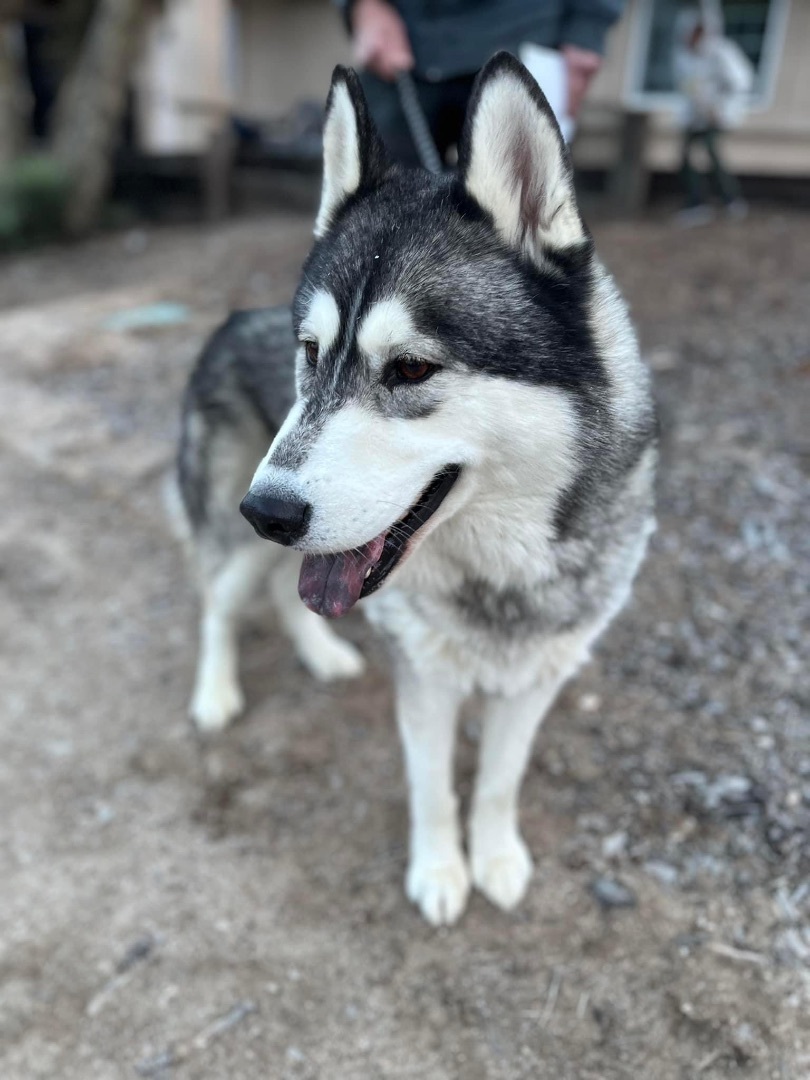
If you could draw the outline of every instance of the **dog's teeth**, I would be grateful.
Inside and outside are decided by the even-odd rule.
[[[369,566],[366,571],[364,575],[366,579],[371,575],[373,567]]]

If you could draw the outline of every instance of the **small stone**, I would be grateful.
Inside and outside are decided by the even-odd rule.
[[[753,1055],[756,1048],[756,1042],[755,1033],[751,1025],[745,1021],[736,1025],[732,1033],[732,1042],[738,1057],[745,1061],[749,1060]]]
[[[698,770],[688,770],[677,773],[672,776],[672,781],[675,785],[693,787],[705,786],[707,781],[706,773]]]
[[[678,822],[671,834],[671,839],[674,844],[679,845],[683,843],[693,835],[698,827],[698,822],[693,816],[687,815]]]
[[[662,860],[657,860],[653,859],[644,863],[644,870],[661,883],[668,886],[674,885],[678,879],[678,871],[675,866]]]
[[[604,909],[625,908],[631,908],[636,906],[637,902],[636,896],[631,890],[616,879],[602,877],[594,880],[589,888],[593,895]]]
[[[708,787],[706,793],[706,804],[710,809],[719,805],[721,801],[737,802],[746,800],[750,797],[752,782],[747,776],[727,775],[720,775]]]
[[[601,708],[602,700],[598,694],[592,693],[587,693],[580,696],[578,704],[580,711],[587,713],[595,713]]]
[[[586,832],[602,834],[606,833],[609,826],[609,822],[606,816],[600,813],[588,812],[580,815],[577,820],[577,824],[580,829]]]
[[[617,858],[626,851],[628,839],[627,832],[620,831],[605,837],[602,842],[602,853],[606,859]]]

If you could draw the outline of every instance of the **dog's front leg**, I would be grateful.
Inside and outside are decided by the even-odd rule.
[[[492,903],[505,910],[514,908],[525,894],[533,869],[530,854],[520,834],[518,822],[518,800],[521,781],[528,761],[535,733],[565,679],[558,676],[542,686],[512,698],[489,697],[485,700],[479,769],[474,792],[469,825],[470,858],[473,882]]]
[[[402,665],[397,674],[397,717],[404,750],[408,786],[411,829],[409,863],[406,880],[406,894],[420,909],[425,918],[433,925],[452,924],[459,918],[465,906],[470,887],[469,874],[461,846],[456,797],[453,787],[453,764],[456,724],[463,691],[437,678],[415,673]]]

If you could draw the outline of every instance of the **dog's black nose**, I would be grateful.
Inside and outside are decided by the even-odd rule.
[[[253,527],[259,536],[286,546],[293,544],[305,534],[311,514],[311,504],[294,498],[280,498],[248,492],[240,504],[240,511]]]

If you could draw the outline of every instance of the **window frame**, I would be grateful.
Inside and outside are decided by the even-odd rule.
[[[641,88],[648,61],[653,21],[653,7],[656,0],[638,0],[631,24],[623,97],[625,107],[638,112],[663,110],[678,111],[682,106],[682,96],[676,91],[649,91]],[[750,112],[762,112],[767,110],[773,102],[779,65],[783,52],[791,0],[771,0],[764,31],[762,51],[758,72],[758,87],[751,95]]]

